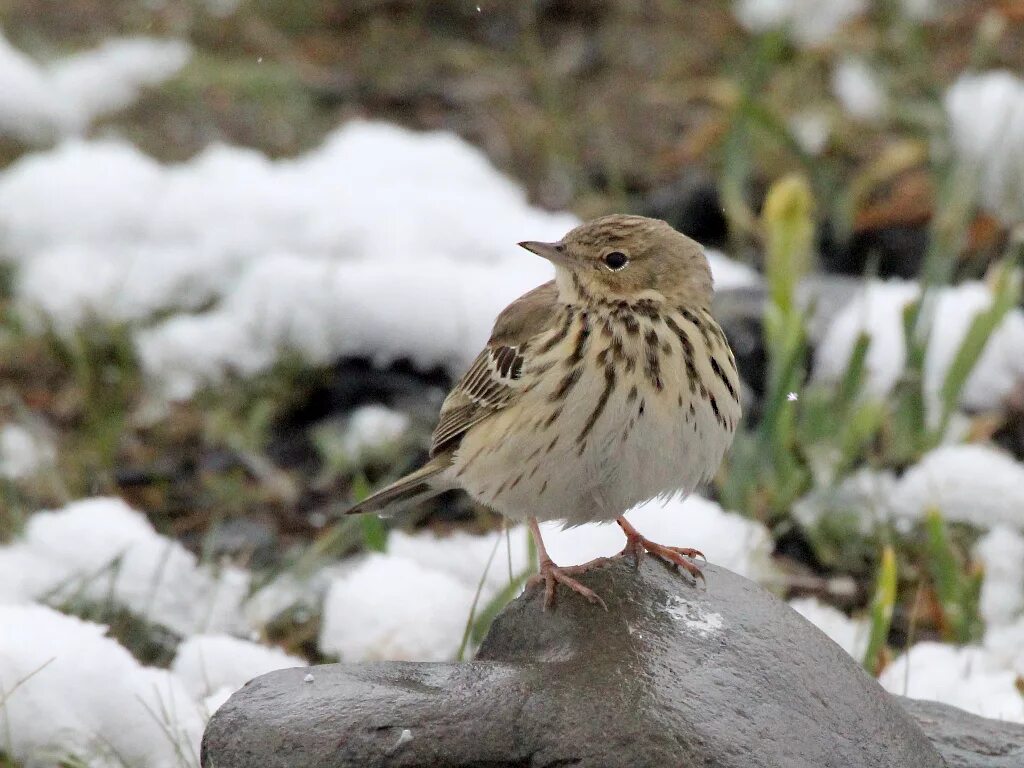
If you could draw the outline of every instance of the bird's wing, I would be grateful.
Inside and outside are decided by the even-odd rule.
[[[438,423],[432,437],[431,456],[457,447],[466,431],[476,424],[515,401],[522,388],[520,381],[522,370],[531,353],[529,341],[548,328],[556,312],[557,288],[552,280],[525,294],[510,305],[498,316],[488,343],[443,403]]]

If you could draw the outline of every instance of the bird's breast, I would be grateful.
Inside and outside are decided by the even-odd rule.
[[[543,519],[563,519],[572,524],[613,519],[635,504],[657,496],[690,491],[716,470],[731,439],[739,414],[735,367],[721,331],[704,327],[704,317],[696,312],[660,312],[651,307],[639,312],[616,307],[573,312],[567,323],[556,323],[554,332],[533,341],[535,352],[523,369],[524,392],[515,405],[467,436],[460,455],[480,450],[475,471],[463,473],[462,485],[479,499],[513,518],[534,514]]]

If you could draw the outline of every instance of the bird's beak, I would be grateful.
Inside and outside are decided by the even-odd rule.
[[[560,243],[548,243],[536,241],[524,241],[517,244],[521,247],[556,264],[565,264],[567,260],[563,249]]]

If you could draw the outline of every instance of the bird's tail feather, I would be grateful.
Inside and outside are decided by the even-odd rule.
[[[443,454],[433,458],[421,468],[403,477],[366,498],[346,511],[346,515],[368,512],[385,513],[389,516],[415,506],[453,487],[439,477],[451,464],[451,454]]]

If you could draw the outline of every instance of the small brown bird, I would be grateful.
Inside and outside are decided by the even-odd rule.
[[[512,520],[528,522],[540,554],[540,571],[532,583],[545,583],[545,605],[552,605],[557,582],[604,606],[601,597],[572,577],[604,559],[563,568],[551,562],[542,539],[537,521],[558,520],[569,526],[615,519],[627,537],[625,552],[638,558],[645,551],[678,565],[694,576],[702,575],[691,559],[697,550],[661,545],[645,538],[621,515],[645,500],[688,493],[716,472],[734,434],[740,415],[738,372],[726,337],[709,312],[713,293],[711,269],[700,245],[659,220],[628,215],[610,215],[585,223],[555,243],[523,242],[518,245],[553,262],[556,278],[523,295],[499,314],[489,342],[444,402],[432,440],[430,462],[351,508],[350,513],[396,511],[449,489],[460,488],[485,505]]]

